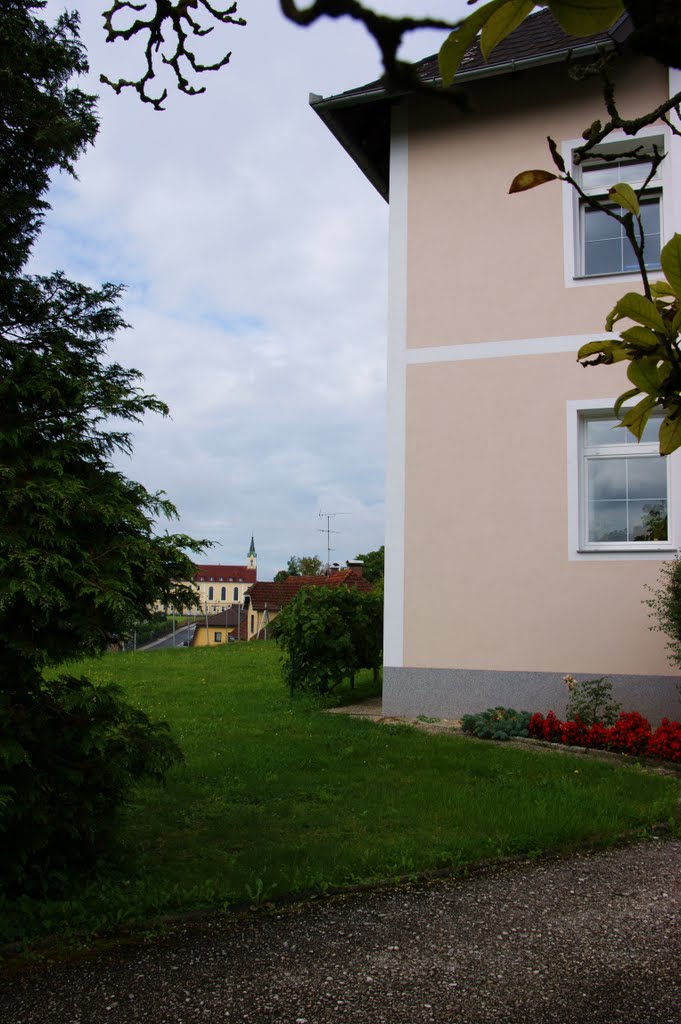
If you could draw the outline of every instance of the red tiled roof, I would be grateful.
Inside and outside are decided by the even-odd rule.
[[[238,606],[230,606],[224,611],[206,616],[199,616],[196,620],[196,627],[205,627],[207,622],[209,628],[234,628],[235,634],[238,632],[239,618],[239,610]],[[241,625],[240,634],[242,639],[247,639],[247,613],[241,608]]]
[[[255,583],[257,578],[257,570],[241,565],[196,565],[195,582],[234,582]]]
[[[372,589],[371,584],[351,568],[330,575],[308,576],[291,576],[279,583],[261,581],[254,584],[250,589],[247,595],[250,603],[255,610],[262,611],[266,606],[269,611],[279,611],[282,607],[290,602],[303,587],[336,587],[344,585],[351,586],[363,591],[368,591]]]

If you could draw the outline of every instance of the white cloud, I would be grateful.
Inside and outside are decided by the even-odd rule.
[[[164,489],[181,513],[176,529],[220,543],[207,557],[228,562],[242,561],[254,533],[261,578],[269,578],[292,554],[327,553],[319,512],[349,513],[333,520],[333,559],[340,561],[383,544],[383,475],[387,242],[387,207],[307,105],[309,91],[330,95],[379,76],[376,48],[359,26],[336,22],[302,31],[284,21],[274,4],[240,2],[239,11],[250,23],[223,33],[234,58],[220,73],[202,77],[208,93],[192,100],[170,91],[165,114],[156,113],[129,92],[117,97],[97,81],[98,74],[135,76],[142,60],[138,44],[106,46],[96,5],[75,2],[83,14],[83,34],[93,69],[88,86],[100,92],[101,131],[96,146],[78,165],[79,181],[59,177],[51,194],[53,209],[36,252],[35,270],[59,268],[93,285],[108,279],[127,283],[124,312],[133,327],[118,338],[109,356],[144,372],[144,387],[171,405],[171,419],[149,417],[135,435],[135,453],[120,468],[153,490]],[[433,52],[438,42],[410,43],[411,56]],[[406,8],[425,12],[429,5],[417,0]],[[384,10],[403,6],[386,0]],[[48,14],[62,8],[50,1]]]

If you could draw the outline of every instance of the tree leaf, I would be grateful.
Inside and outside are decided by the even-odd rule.
[[[621,420],[622,426],[628,428],[633,435],[640,441],[643,432],[651,411],[658,404],[657,397],[648,395],[635,406],[631,409],[627,410]]]
[[[639,358],[632,361],[627,371],[627,376],[630,381],[643,392],[656,396],[660,393],[661,378],[658,368],[658,359]]]
[[[681,235],[676,233],[668,243],[663,248],[660,255],[660,262],[668,283],[676,297],[681,299]]]
[[[641,326],[636,326],[623,331],[621,334],[622,339],[629,345],[646,349],[652,349],[657,348],[660,344],[659,340],[655,333],[649,329]]]
[[[681,330],[681,308],[679,308],[675,314],[672,321],[671,328],[671,334],[673,339]]]
[[[556,20],[568,35],[577,36],[585,36],[606,30],[614,24],[618,17],[624,13],[623,3],[619,0],[548,0],[548,5]]]
[[[676,297],[674,292],[669,284],[666,280],[663,279],[656,281],[650,283],[651,294],[656,297]]]
[[[510,0],[493,13],[484,26],[481,33],[480,42],[481,52],[486,62],[493,48],[514,31],[525,19],[531,13],[535,6],[534,0]]]
[[[660,428],[659,437],[660,455],[669,455],[681,446],[681,405],[677,403],[672,411],[668,412]]]
[[[498,9],[513,0],[491,0],[487,4],[477,9],[465,19],[461,26],[450,34],[440,48],[438,59],[441,78],[445,87],[451,85],[458,70],[465,52],[475,39],[478,33],[490,18]]]
[[[552,180],[557,180],[557,175],[549,171],[538,169],[534,169],[521,172],[515,176],[509,189],[509,194],[513,194],[531,189]]]
[[[619,396],[615,402],[613,411],[614,411],[615,416],[619,416],[620,410],[623,404],[641,393],[638,388],[634,388],[625,392]]]
[[[653,330],[665,334],[666,328],[661,316],[654,303],[647,299],[642,294],[630,292],[625,294],[619,301],[608,319],[608,323],[614,323],[617,319],[627,318]],[[617,313],[612,321],[613,313]]]
[[[620,182],[610,188],[608,195],[611,200],[634,215],[639,217],[640,211],[640,207],[636,194],[629,184]]]

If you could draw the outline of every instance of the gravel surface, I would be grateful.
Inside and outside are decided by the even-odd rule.
[[[276,913],[261,913],[242,919],[206,919],[175,925],[169,936],[153,944],[119,949],[79,962],[32,969],[0,981],[0,1023],[5,1024],[194,1024],[200,1022],[311,1024],[485,1024],[489,1022],[535,1024],[678,1024],[681,1020],[680,841],[659,839],[619,849],[546,862],[517,864],[494,873],[331,898]]]

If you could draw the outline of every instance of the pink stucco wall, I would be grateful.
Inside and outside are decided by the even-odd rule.
[[[412,101],[409,112],[408,310],[407,344],[416,347],[583,333],[601,328],[606,314],[622,292],[621,285],[565,289],[563,251],[562,184],[554,181],[523,194],[508,195],[509,186],[517,172],[534,167],[554,170],[545,138],[550,134],[556,142],[580,138],[582,132],[604,109],[597,82],[569,83],[564,66],[557,65],[513,77],[509,75],[477,83],[470,88],[471,112],[465,115],[445,105]],[[622,112],[633,118],[668,96],[666,70],[647,61],[622,78],[616,95]]]
[[[661,635],[649,630],[645,585],[656,582],[661,560],[639,559],[572,561],[568,556],[566,403],[571,400],[612,398],[626,388],[622,368],[581,368],[572,352],[481,358],[471,357],[406,365],[404,501],[404,665],[421,667],[644,675],[672,675]],[[623,291],[638,288],[637,280],[568,289],[565,283],[562,186],[557,181],[522,195],[508,196],[508,184],[520,169],[551,166],[545,140],[548,133],[558,142],[577,138],[600,110],[597,84],[565,85],[565,68],[556,66],[525,75],[480,82],[471,93],[475,111],[469,115],[413,100],[409,108],[406,349],[413,354],[419,349],[502,341],[537,340],[601,333],[606,314]],[[623,79],[618,94],[619,107],[632,117],[667,96],[666,72],[648,64]]]
[[[570,353],[416,366],[409,368],[407,388],[405,615],[405,664],[432,667],[632,674],[670,674],[662,636],[649,630],[645,584],[655,583],[661,563],[654,560],[570,561],[568,557],[566,400],[616,394],[623,381],[617,367],[581,368]]]

